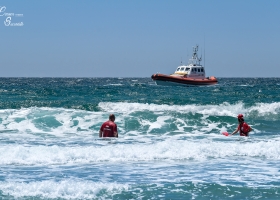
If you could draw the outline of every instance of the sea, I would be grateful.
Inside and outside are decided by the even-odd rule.
[[[159,86],[150,78],[0,78],[0,199],[46,199],[50,200],[85,199],[243,199],[280,199],[280,78],[218,78],[218,84],[210,86],[190,87]],[[119,138],[99,138],[99,128],[106,121],[111,113],[115,114],[119,134]],[[225,137],[222,132],[232,133],[238,126],[237,114],[243,114],[245,120],[253,129],[248,138],[237,135]]]

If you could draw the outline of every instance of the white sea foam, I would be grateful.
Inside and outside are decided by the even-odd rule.
[[[264,116],[270,120],[278,120],[280,112],[280,102],[270,103],[258,103],[252,106],[247,107],[241,102],[234,104],[224,103],[220,105],[164,105],[120,102],[111,103],[109,102],[102,102],[98,104],[102,111],[96,112],[72,109],[56,108],[39,108],[35,107],[29,108],[0,110],[0,131],[3,137],[11,138],[19,135],[8,135],[3,133],[12,131],[22,136],[28,134],[50,134],[59,137],[63,137],[68,134],[85,135],[97,135],[101,124],[108,119],[108,113],[115,113],[117,117],[116,121],[118,125],[119,132],[123,135],[132,131],[135,134],[144,134],[156,132],[162,134],[166,134],[170,132],[204,133],[219,132],[235,129],[236,124],[231,124],[227,122],[217,122],[209,119],[208,116],[222,117],[226,116],[235,118],[239,113],[243,113],[246,118],[257,119]],[[140,126],[130,129],[126,128],[129,121],[137,122]],[[199,118],[191,118],[185,114],[190,114],[194,115],[199,114]],[[257,126],[253,126],[255,133],[261,133]],[[137,112],[143,113],[138,116]]]
[[[236,117],[239,113],[248,114],[251,112],[256,111],[262,115],[267,114],[280,114],[280,102],[270,103],[257,103],[255,106],[247,107],[241,102],[234,104],[225,103],[218,105],[170,105],[144,104],[138,103],[116,102],[102,102],[98,105],[103,111],[110,112],[114,112],[119,113],[128,114],[139,111],[162,112],[166,112],[191,113],[196,113],[205,115],[216,116],[227,116]]]
[[[165,123],[165,121],[169,119],[171,117],[165,116],[161,116],[157,118],[157,121],[151,123],[147,123],[149,124],[149,128],[147,132],[149,132],[154,129],[158,129],[162,127]]]
[[[257,111],[260,116],[262,116],[268,114],[279,114],[280,112],[280,102],[275,102],[273,103],[256,103],[256,105],[249,108],[248,107],[248,112]]]
[[[103,122],[108,119],[108,113],[91,112],[80,110],[57,108],[38,108],[34,107],[32,108],[23,108],[18,110],[10,109],[4,110],[0,110],[0,117],[2,120],[0,124],[0,131],[4,131],[15,130],[21,133],[31,132],[32,133],[42,133],[55,134],[56,136],[60,135],[64,133],[73,133],[77,134],[82,131],[91,132],[90,127]]]
[[[227,122],[217,122],[209,119],[208,116],[223,117],[236,117],[239,113],[243,113],[247,119],[255,119],[264,117],[271,121],[279,119],[280,109],[280,102],[270,103],[258,103],[252,106],[247,107],[241,102],[234,104],[225,103],[218,105],[165,105],[119,102],[102,102],[98,104],[102,111],[98,112],[71,109],[57,108],[32,108],[12,109],[0,110],[0,132],[14,131],[23,135],[27,133],[38,134],[50,134],[63,137],[63,135],[71,133],[76,135],[83,134],[83,135],[98,134],[99,128],[102,123],[107,120],[109,113],[115,113],[119,131],[123,134],[131,132],[142,134],[151,133],[155,130],[161,131],[161,135],[170,132],[187,132],[191,130],[197,133],[206,133],[227,131],[227,129],[235,129],[236,124],[230,124]],[[140,126],[141,130],[136,126],[136,129],[127,129],[127,124],[131,122],[129,120],[137,121]],[[253,124],[249,124],[253,126],[255,134],[261,131]],[[186,114],[195,115],[199,114],[197,117],[191,118]]]
[[[119,83],[117,84],[109,84],[103,86],[122,86],[124,85]]]
[[[218,141],[214,141],[207,139],[192,139],[193,135],[192,135],[182,141],[179,137],[166,137],[164,141],[158,141],[152,138],[146,140],[144,143],[138,143],[124,144],[125,140],[113,142],[100,140],[100,145],[78,146],[56,146],[58,145],[48,146],[4,145],[0,147],[0,165],[44,165],[79,164],[86,164],[108,162],[129,162],[165,160],[167,161],[178,160],[203,160],[220,158],[239,157],[258,157],[266,159],[276,160],[280,159],[280,140],[261,141],[255,142],[247,141],[247,137],[242,141],[229,140],[233,142]]]
[[[83,180],[76,180],[66,180],[57,182],[51,180],[39,181],[27,183],[23,182],[11,182],[7,181],[3,182],[0,182],[0,187],[4,195],[8,195],[12,196],[16,198],[30,197],[52,198],[75,199],[87,199],[98,198],[97,194],[102,190],[107,192],[101,196],[105,199],[110,198],[114,194],[120,193],[121,191],[128,190],[129,187],[125,184],[109,183],[95,182]]]

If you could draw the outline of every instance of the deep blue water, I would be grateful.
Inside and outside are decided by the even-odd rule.
[[[0,78],[0,199],[280,199],[280,78],[218,78],[219,83],[213,86],[193,87],[178,87],[158,86],[149,78]],[[120,137],[116,139],[99,139],[98,132],[101,124],[108,119],[110,113],[115,113]],[[248,138],[237,136],[226,137],[220,134],[225,131],[232,132],[238,127],[236,117],[239,113],[243,114],[247,123],[254,129]]]

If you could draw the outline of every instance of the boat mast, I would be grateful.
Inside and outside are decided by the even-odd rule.
[[[199,66],[202,59],[202,55],[199,59],[197,55],[198,50],[198,46],[197,44],[194,48],[193,46],[193,54],[191,60],[190,58],[191,64],[193,64],[197,65],[198,64]]]
[[[205,62],[206,58],[205,53],[205,34],[204,37],[204,69],[205,67]]]

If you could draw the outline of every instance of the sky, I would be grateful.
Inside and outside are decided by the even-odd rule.
[[[64,1],[50,0],[40,1],[0,0],[0,70],[0,77],[149,77],[155,73],[172,74],[182,61],[186,65],[195,45],[199,45],[199,54],[203,57],[202,64],[205,65],[206,76],[227,77],[280,77],[280,0],[274,0],[118,0],[94,0],[90,1],[72,0]]]

